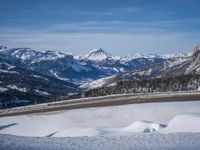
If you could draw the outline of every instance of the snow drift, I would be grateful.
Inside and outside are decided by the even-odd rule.
[[[182,132],[200,132],[200,101],[192,101],[188,102],[173,102],[153,103],[135,104],[116,106],[103,107],[82,109],[62,111],[27,115],[7,117],[0,117],[0,134],[8,134],[22,136],[49,137],[65,137],[96,136],[131,135],[136,133],[155,132],[167,133]],[[163,126],[167,124],[167,127]]]
[[[183,132],[200,132],[200,114],[188,113],[184,113],[186,114],[181,114],[176,116],[171,120],[169,122],[166,128],[161,131],[161,132],[166,133]]]
[[[122,129],[124,132],[150,132],[157,131],[164,127],[164,125],[159,124],[150,122],[148,121],[137,121],[135,122],[127,127],[126,127]]]

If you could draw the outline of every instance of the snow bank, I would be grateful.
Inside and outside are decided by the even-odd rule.
[[[157,131],[164,127],[165,126],[159,125],[161,124],[154,123],[147,121],[137,121],[127,127],[123,128],[122,130],[125,132],[148,132]]]
[[[166,128],[162,130],[161,131],[161,132],[166,133],[183,132],[200,132],[200,114],[189,113],[187,114],[181,114],[176,116],[171,120],[169,122]]]
[[[0,131],[1,134],[9,134],[21,136],[29,136],[44,137],[48,136],[59,137],[67,137],[90,136],[101,136],[126,135],[135,134],[135,132],[146,132],[157,131],[161,132],[192,131],[185,129],[189,127],[194,129],[193,132],[200,132],[200,125],[200,121],[198,117],[194,115],[175,116],[179,114],[192,113],[200,113],[200,101],[191,101],[189,102],[174,102],[152,103],[135,104],[116,106],[103,107],[72,110],[53,112],[44,113],[40,114],[35,114],[18,116],[6,117],[0,117],[0,128],[2,128]],[[168,124],[169,121],[169,126],[163,129],[162,124]],[[139,120],[147,120],[145,121],[137,121]],[[173,119],[171,118],[176,117]]]

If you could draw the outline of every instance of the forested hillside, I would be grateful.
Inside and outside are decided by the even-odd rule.
[[[146,79],[140,80],[121,81],[116,84],[117,85],[106,87],[106,86],[89,90],[89,91],[84,92],[78,97],[85,97],[98,96],[114,94],[133,93],[145,93],[162,92],[181,91],[195,90],[199,90],[198,89],[200,85],[200,75],[194,74],[190,74],[192,75],[184,75],[173,77],[167,77],[157,78],[145,80]]]

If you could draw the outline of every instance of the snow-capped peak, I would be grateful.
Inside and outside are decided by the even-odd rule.
[[[45,60],[55,60],[60,58],[69,57],[69,58],[73,57],[73,55],[69,53],[66,54],[61,52],[55,51],[49,51],[51,50],[45,51],[38,51],[28,48],[17,48],[9,49],[6,47],[2,47],[4,46],[0,47],[0,53],[4,54],[8,56],[16,59],[20,59],[20,60],[33,63],[38,62]]]
[[[130,61],[136,59],[143,58],[148,59],[152,58],[150,59],[155,58],[159,58],[161,57],[157,54],[150,54],[146,55],[138,53],[133,53],[135,54],[131,54],[123,58],[124,61]]]
[[[108,53],[102,49],[101,48],[99,49],[92,49],[89,53],[85,55],[85,58],[93,61],[102,61],[108,59],[113,59],[113,56],[109,53]]]
[[[10,49],[10,53],[13,57],[18,58],[22,60],[30,60],[34,59],[37,55],[41,55],[41,53],[36,51],[29,48],[17,48],[15,49]]]
[[[107,53],[101,48],[97,49],[95,48],[93,49],[88,53]]]
[[[182,53],[174,54],[165,54],[160,56],[164,59],[168,59],[179,58],[183,58],[191,56],[193,54],[190,52],[186,53]]]

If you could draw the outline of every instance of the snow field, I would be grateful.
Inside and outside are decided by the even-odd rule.
[[[38,114],[27,115],[7,117],[0,117],[0,134],[8,134],[21,136],[50,137],[50,136],[57,137],[69,137],[92,136],[102,136],[125,135],[131,135],[136,133],[151,132],[171,133],[178,132],[200,132],[200,111],[200,101],[193,101],[189,102],[174,102],[152,103],[136,104],[116,106],[92,108],[72,110],[53,112]]]

